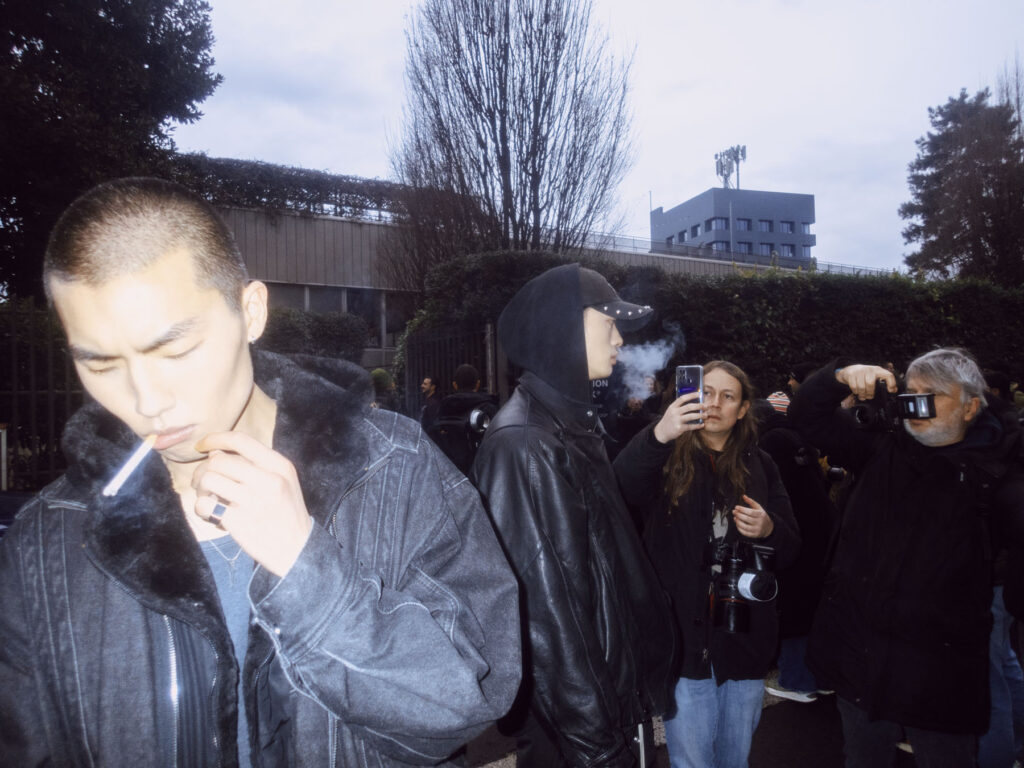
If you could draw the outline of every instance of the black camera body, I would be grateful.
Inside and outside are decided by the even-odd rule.
[[[870,400],[857,403],[851,410],[856,421],[861,428],[870,431],[894,431],[901,428],[905,419],[935,419],[936,413],[933,393],[911,394],[902,393],[894,395],[888,392],[884,380],[879,379],[876,383],[874,397]]]
[[[729,633],[747,633],[750,628],[750,604],[774,599],[778,591],[777,579],[768,567],[775,551],[770,547],[740,540],[727,544],[723,543],[713,549],[713,561],[722,568],[714,577],[711,593],[711,613],[715,627],[723,627]]]

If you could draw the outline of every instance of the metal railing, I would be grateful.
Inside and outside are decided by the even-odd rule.
[[[4,431],[6,447],[2,475],[4,490],[37,490],[60,475],[67,466],[59,442],[66,420],[82,402],[83,392],[66,351],[66,345],[57,320],[48,309],[37,307],[31,300],[0,305],[0,359],[3,363],[0,373],[0,427]]]
[[[601,251],[651,255],[667,259],[684,258],[707,260],[770,268],[775,267],[792,271],[809,271],[823,273],[861,275],[889,275],[899,270],[851,265],[820,261],[812,257],[807,259],[777,255],[773,256],[724,250],[714,250],[710,245],[696,246],[675,243],[671,244],[634,236],[598,233],[591,233],[583,244],[590,249]]]
[[[484,329],[469,332],[456,328],[436,328],[410,335],[406,344],[404,388],[406,412],[414,418],[418,418],[423,400],[420,391],[420,384],[426,376],[437,377],[438,391],[443,395],[450,393],[450,385],[457,367],[465,362],[477,368],[481,381],[481,390],[494,393],[499,391],[497,384],[498,377],[493,326],[488,324]]]

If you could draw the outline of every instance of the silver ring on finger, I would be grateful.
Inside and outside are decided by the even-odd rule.
[[[217,502],[208,517],[208,521],[223,529],[223,523],[222,525],[223,518],[227,510],[227,506],[221,502]]]

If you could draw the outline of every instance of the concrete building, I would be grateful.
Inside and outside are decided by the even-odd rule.
[[[793,266],[810,263],[817,237],[810,231],[815,220],[814,195],[722,188],[712,188],[667,211],[660,207],[650,213],[652,250],[665,253],[692,253],[693,249],[709,253],[708,257],[732,258],[737,255],[758,257],[749,260],[759,262],[776,256],[779,266]]]

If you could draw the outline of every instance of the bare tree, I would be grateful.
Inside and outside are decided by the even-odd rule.
[[[607,224],[614,207],[616,186],[632,163],[631,120],[628,99],[631,59],[612,55],[607,36],[591,25],[592,0],[424,0],[407,29],[407,105],[402,137],[392,151],[392,162],[398,181],[406,185],[408,198],[399,219],[407,234],[406,247],[416,253],[415,262],[428,265],[460,253],[497,249],[571,251],[582,248],[589,233]],[[407,280],[422,281],[422,276],[406,273]]]

